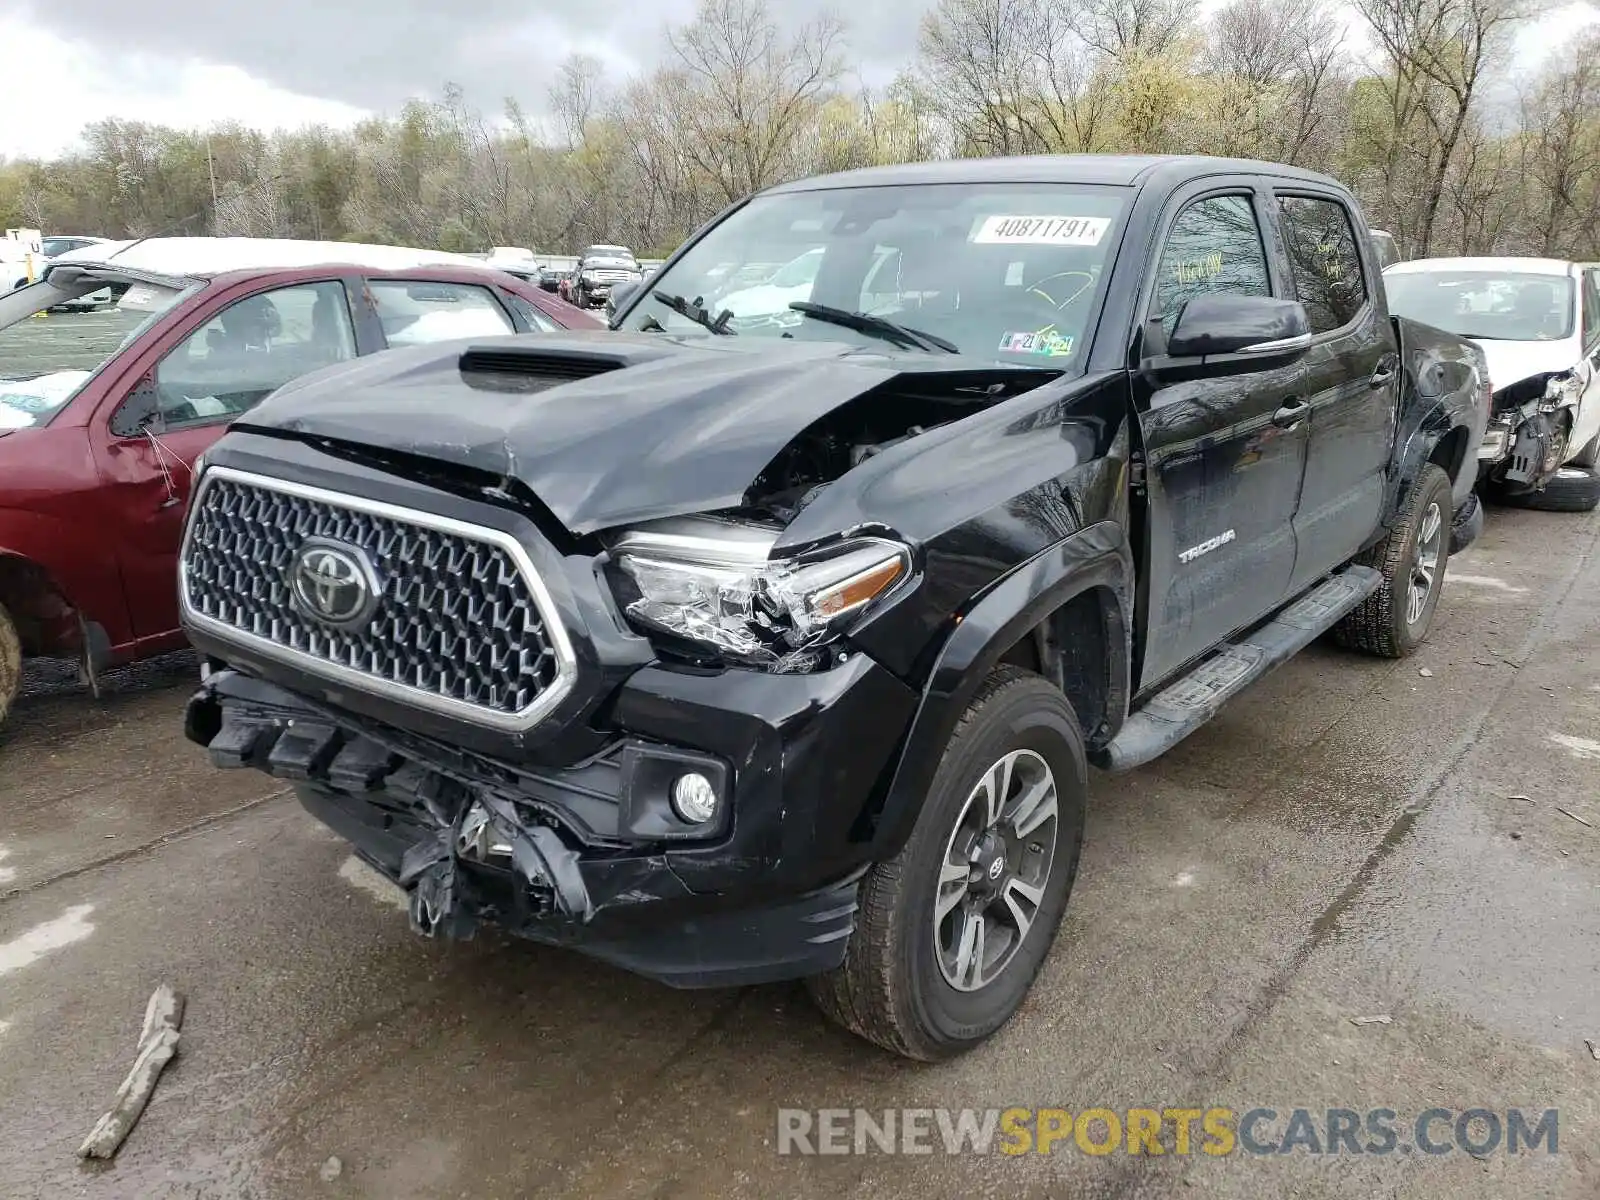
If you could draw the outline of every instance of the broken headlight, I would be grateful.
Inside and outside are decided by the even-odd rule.
[[[659,522],[624,534],[614,545],[615,562],[637,595],[622,598],[628,619],[645,631],[658,631],[711,648],[726,660],[782,672],[815,670],[823,661],[823,650],[838,637],[843,627],[889,594],[911,574],[911,556],[905,545],[879,538],[848,539],[807,555],[770,559],[776,532],[737,522],[695,518]]]
[[[1576,405],[1581,397],[1585,384],[1581,366],[1566,371],[1550,375],[1547,380],[1544,399],[1546,408]]]

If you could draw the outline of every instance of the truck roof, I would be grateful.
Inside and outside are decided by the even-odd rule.
[[[415,248],[329,241],[232,237],[164,237],[130,241],[106,242],[69,251],[51,260],[51,266],[63,264],[105,265],[172,277],[205,278],[236,271],[290,269],[339,264],[375,270],[403,270],[426,266],[469,266],[485,270],[485,262],[466,255]]]
[[[1173,187],[1189,180],[1219,174],[1262,174],[1312,182],[1345,190],[1337,181],[1322,173],[1270,162],[1196,155],[1136,155],[1082,154],[1074,155],[1040,155],[948,160],[863,168],[781,184],[766,190],[768,194],[801,192],[846,187],[965,183],[1071,183],[1130,186],[1158,183]]]

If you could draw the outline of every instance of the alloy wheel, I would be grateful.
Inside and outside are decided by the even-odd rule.
[[[1444,523],[1439,504],[1435,501],[1428,506],[1419,528],[1408,590],[1406,615],[1408,624],[1415,625],[1421,620],[1437,579]]]
[[[958,991],[975,992],[993,982],[1016,956],[1040,910],[1054,864],[1058,821],[1057,782],[1047,762],[1032,749],[1010,751],[990,767],[968,795],[944,849],[933,916],[933,933],[937,958],[944,980]]]

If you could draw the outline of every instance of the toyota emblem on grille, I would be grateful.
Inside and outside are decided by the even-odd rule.
[[[370,620],[379,600],[379,586],[373,566],[364,551],[348,544],[312,539],[302,544],[288,568],[288,582],[297,605],[305,614],[322,623],[338,627],[358,626]]]

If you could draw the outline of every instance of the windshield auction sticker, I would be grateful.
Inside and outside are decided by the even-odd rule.
[[[1019,354],[1038,354],[1053,357],[1070,357],[1073,351],[1073,338],[1050,331],[1026,331],[1022,332],[1009,332],[1004,335],[998,348],[1000,352]]]
[[[970,241],[977,244],[1042,245],[1061,246],[1096,246],[1102,241],[1111,223],[1110,218],[1014,215],[1001,214],[985,218],[971,234]]]

